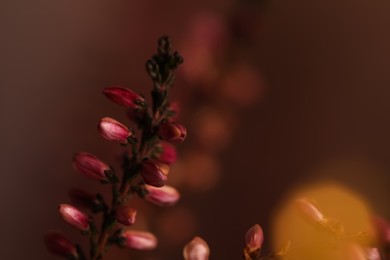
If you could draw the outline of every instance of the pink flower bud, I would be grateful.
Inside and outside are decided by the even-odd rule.
[[[60,233],[52,231],[47,233],[44,238],[46,246],[50,252],[56,255],[66,257],[72,257],[77,258],[78,254],[77,251],[76,246]]]
[[[263,242],[264,239],[263,232],[262,228],[257,224],[256,224],[250,228],[247,232],[245,238],[246,247],[249,252],[247,253],[251,254],[250,253],[261,249]]]
[[[78,229],[82,231],[88,231],[89,229],[89,217],[85,214],[76,208],[68,204],[60,204],[59,207],[59,211],[63,219],[68,223]]]
[[[132,249],[143,250],[149,250],[154,249],[157,245],[157,239],[152,233],[141,231],[129,230],[125,230],[127,231],[122,232],[121,237],[123,240],[121,244],[122,246],[127,247]]]
[[[149,193],[147,194],[145,198],[149,201],[159,206],[170,206],[176,203],[180,198],[180,193],[174,188],[170,186],[165,186],[158,188],[152,186],[146,185],[146,189],[147,189]]]
[[[159,123],[158,129],[158,133],[157,133],[160,139],[170,142],[177,143],[182,143],[186,137],[187,133],[186,128],[182,125],[178,123],[174,122],[164,122],[160,124]]]
[[[327,220],[323,213],[307,198],[300,198],[295,201],[295,205],[298,211],[309,221],[316,224],[323,224],[327,222]]]
[[[125,107],[134,108],[132,109],[137,109],[141,108],[142,104],[145,101],[144,98],[127,88],[123,88],[118,86],[114,87],[110,87],[106,88],[103,90],[103,94],[109,99],[114,102]]]
[[[89,192],[82,189],[75,188],[71,188],[68,193],[71,200],[75,205],[90,209],[92,209],[95,204],[96,198],[97,197],[93,194]]]
[[[129,226],[135,223],[136,217],[137,212],[136,209],[123,205],[121,206],[119,206],[116,211],[116,218],[118,222],[124,225]]]
[[[210,252],[209,247],[207,244],[203,239],[199,237],[196,237],[192,240],[184,247],[183,254],[185,260],[208,260]]]
[[[118,142],[123,144],[127,144],[128,140],[128,137],[132,135],[128,128],[119,122],[111,118],[107,117],[103,118],[102,118],[98,126],[98,129],[101,136],[106,139],[110,141],[113,141]]]
[[[107,180],[107,177],[105,172],[110,170],[110,167],[95,156],[89,153],[84,152],[80,152],[80,153],[75,154],[73,158],[73,165],[76,170],[82,174],[90,178],[98,180]]]
[[[156,187],[160,187],[164,186],[166,181],[167,181],[167,176],[169,172],[169,166],[165,164],[159,162],[155,162],[150,160],[147,160],[142,163],[142,169],[141,174],[143,179],[146,184]]]
[[[157,159],[157,160],[161,162],[169,165],[174,163],[176,161],[177,157],[177,155],[175,147],[170,144],[166,142],[161,142],[160,146],[161,146],[162,151],[159,155]]]

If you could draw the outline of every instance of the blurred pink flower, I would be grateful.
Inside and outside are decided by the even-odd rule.
[[[107,180],[106,171],[110,171],[110,167],[105,163],[95,156],[89,153],[83,152],[79,152],[73,156],[73,165],[76,170],[80,173],[90,178],[98,180]]]
[[[56,255],[70,258],[72,256],[75,260],[78,256],[76,246],[59,232],[51,231],[46,234],[44,238],[46,246],[50,252]]]
[[[130,108],[136,109],[140,109],[141,108],[141,104],[144,102],[144,98],[127,88],[125,88],[118,86],[114,86],[112,87],[104,88],[103,93],[107,98],[116,103],[123,106]]]
[[[170,206],[176,203],[180,198],[180,193],[174,188],[170,186],[165,186],[158,188],[152,186],[146,185],[146,189],[147,189],[149,193],[147,194],[145,198],[149,201],[157,205],[162,206]]]
[[[207,244],[203,239],[199,237],[195,237],[184,247],[183,254],[185,260],[208,260],[210,252],[209,246]]]
[[[264,238],[263,231],[260,225],[256,224],[250,228],[247,232],[245,236],[245,238],[246,248],[251,252],[259,250],[262,246]]]
[[[150,160],[146,160],[142,163],[142,167],[141,174],[143,179],[146,184],[156,187],[160,187],[164,186],[166,181],[167,181],[167,176],[169,172],[169,166],[166,164],[161,163]]]
[[[172,145],[166,142],[162,142],[160,143],[160,147],[162,150],[161,152],[156,159],[161,162],[169,165],[173,164],[176,160],[177,159],[177,155],[176,148]]]
[[[128,142],[128,139],[132,134],[127,127],[122,124],[114,119],[107,117],[103,118],[102,118],[98,126],[98,129],[101,136],[106,139],[110,141],[113,141],[125,144]]]
[[[122,232],[121,236],[123,239],[122,246],[127,247],[132,249],[143,250],[149,250],[154,249],[157,245],[157,239],[152,233],[143,231],[127,230],[126,230]]]
[[[186,137],[187,133],[186,129],[182,124],[174,122],[163,122],[158,125],[158,129],[157,133],[161,140],[174,143],[182,143]]]
[[[122,205],[118,207],[116,211],[116,220],[120,223],[127,226],[133,225],[135,223],[136,219],[137,210],[128,206],[124,205]]]
[[[89,217],[78,209],[68,204],[60,204],[59,207],[59,212],[63,219],[68,223],[74,227],[82,231],[88,231],[90,226],[89,219]]]

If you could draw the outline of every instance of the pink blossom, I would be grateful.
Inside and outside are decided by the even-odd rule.
[[[141,174],[143,179],[146,184],[156,187],[160,187],[164,186],[166,181],[167,181],[167,176],[169,172],[169,167],[168,165],[150,160],[147,160],[142,163],[142,167]]]
[[[120,143],[125,144],[128,142],[128,137],[132,135],[128,128],[119,122],[111,118],[107,117],[103,118],[102,118],[98,126],[99,133],[100,133],[102,137],[110,141],[115,141]]]
[[[136,209],[123,205],[121,206],[119,206],[116,211],[116,218],[118,222],[124,225],[129,226],[135,223],[136,217],[137,212]]]
[[[46,246],[50,252],[56,255],[67,257],[72,257],[76,258],[78,254],[77,255],[77,250],[75,245],[60,233],[58,232],[53,231],[47,233],[44,238]]]
[[[73,158],[73,165],[76,170],[82,174],[90,178],[98,180],[107,180],[107,177],[105,172],[110,170],[110,167],[105,163],[95,156],[89,153],[84,152],[80,152],[76,154],[75,154]]]
[[[149,201],[157,205],[162,206],[170,206],[176,203],[180,198],[180,193],[174,188],[170,186],[165,186],[158,188],[148,185],[146,185],[146,189],[147,189],[149,193],[147,194],[145,198]]]
[[[153,234],[149,232],[130,230],[125,230],[120,236],[124,239],[121,246],[127,247],[132,249],[143,250],[149,250],[154,249],[157,245],[157,239]]]
[[[182,125],[178,123],[174,122],[164,122],[160,124],[159,124],[157,133],[160,138],[161,139],[169,142],[178,143],[182,143],[186,137],[187,133],[186,128]]]
[[[59,207],[59,211],[63,219],[68,223],[74,227],[82,231],[88,231],[89,229],[89,217],[78,209],[68,204],[60,204]]]
[[[161,142],[160,146],[161,146],[162,151],[159,155],[157,159],[157,160],[161,162],[169,165],[174,163],[176,161],[177,157],[177,155],[176,150],[174,146],[166,142]]]
[[[251,252],[258,250],[261,248],[264,238],[263,231],[260,225],[256,224],[250,228],[247,232],[245,238],[246,248]]]
[[[205,241],[201,238],[200,237],[196,237],[192,240],[184,247],[183,254],[185,260],[208,260],[210,252],[209,247]]]
[[[118,86],[114,86],[112,87],[108,87],[103,90],[103,93],[107,98],[116,103],[123,106],[135,109],[140,108],[142,103],[144,102],[144,98],[127,88],[125,88]]]

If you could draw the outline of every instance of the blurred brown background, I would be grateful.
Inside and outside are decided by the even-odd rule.
[[[337,181],[353,189],[367,199],[375,210],[382,215],[390,217],[388,202],[389,191],[390,153],[390,101],[390,2],[385,0],[326,0],[304,1],[271,0],[256,6],[251,27],[251,56],[264,78],[266,89],[262,98],[253,107],[241,111],[239,125],[230,143],[220,156],[221,174],[218,184],[212,189],[202,192],[185,192],[180,205],[185,205],[196,213],[197,226],[196,232],[207,240],[212,250],[212,259],[239,259],[245,231],[255,223],[262,224],[267,236],[275,207],[295,185],[320,179]],[[121,110],[104,99],[101,93],[102,87],[120,83],[146,93],[149,85],[142,65],[154,50],[155,41],[161,34],[170,34],[177,49],[185,36],[191,20],[197,13],[207,11],[228,17],[245,2],[229,0],[187,1],[145,1],[1,0],[0,5],[1,54],[0,89],[1,187],[0,191],[1,211],[0,259],[54,259],[44,248],[42,236],[47,229],[65,228],[56,211],[57,203],[67,200],[66,190],[73,185],[97,187],[75,174],[70,162],[74,151],[87,150],[108,158],[117,149],[111,144],[100,139],[95,126],[101,116],[123,117]],[[140,254],[138,259],[180,259],[183,244],[163,248],[155,254]],[[74,236],[76,232],[68,229],[67,234]],[[189,128],[190,133],[198,130]]]

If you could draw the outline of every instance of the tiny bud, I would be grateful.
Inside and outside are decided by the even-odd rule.
[[[163,36],[158,39],[158,53],[163,54],[169,54],[171,49],[171,41],[169,37],[167,36]]]
[[[124,225],[129,226],[135,223],[136,217],[137,212],[136,209],[123,205],[121,206],[119,206],[116,211],[116,218],[118,222]]]
[[[246,249],[248,253],[248,254],[252,254],[252,252],[255,252],[260,250],[261,249],[264,238],[263,231],[259,224],[255,224],[257,225],[252,226],[247,232],[245,236]]]
[[[106,171],[110,171],[110,167],[105,163],[95,156],[89,153],[84,152],[80,152],[80,153],[75,154],[73,158],[73,165],[76,170],[82,174],[90,178],[98,180],[107,180]]]
[[[155,162],[150,160],[146,160],[142,163],[142,167],[141,174],[143,179],[146,184],[156,187],[160,187],[164,186],[166,181],[167,181],[167,176],[169,172],[169,166],[165,164],[159,162]]]
[[[106,88],[103,90],[103,94],[109,99],[114,102],[125,107],[127,107],[135,109],[139,109],[142,107],[142,103],[144,103],[144,98],[127,88],[120,87],[116,86],[118,87],[110,87]]]
[[[169,165],[174,163],[176,161],[177,157],[177,155],[175,147],[170,144],[166,142],[161,142],[160,145],[161,149],[161,153],[158,155],[156,159],[161,162]]]
[[[208,260],[210,252],[209,247],[205,241],[201,238],[200,237],[196,237],[190,241],[184,248],[183,251],[183,255],[185,260]]]
[[[71,188],[68,193],[71,200],[73,204],[86,208],[91,210],[100,203],[97,199],[96,195],[82,189],[75,188]]]
[[[89,221],[89,217],[85,214],[76,208],[68,204],[60,204],[59,207],[59,211],[63,219],[68,223],[74,227],[82,231],[88,231],[90,226]]]
[[[176,203],[180,198],[180,193],[174,188],[170,186],[165,186],[158,188],[152,186],[146,185],[146,189],[148,190],[148,193],[145,198],[149,201],[159,206],[170,206]]]
[[[111,118],[107,117],[103,118],[102,118],[98,126],[98,129],[101,136],[106,139],[110,141],[115,141],[123,144],[127,144],[129,136],[133,135],[132,134],[127,127],[122,124],[119,122]]]
[[[53,232],[48,232],[44,237],[45,242],[46,246],[50,252],[56,255],[70,258],[71,259],[77,259],[78,255],[76,246],[60,233],[52,231]]]
[[[315,224],[319,224],[323,225],[323,224],[327,223],[327,219],[324,215],[320,210],[320,209],[315,206],[308,198],[302,198],[295,200],[295,205],[298,211],[309,221]]]
[[[149,232],[130,230],[125,230],[120,235],[122,239],[121,244],[122,246],[127,247],[132,249],[143,250],[149,250],[154,249],[157,245],[157,239],[153,234]]]
[[[164,122],[159,124],[157,133],[160,139],[170,142],[177,143],[182,143],[186,137],[187,133],[186,128],[182,125],[178,123],[174,122]]]

